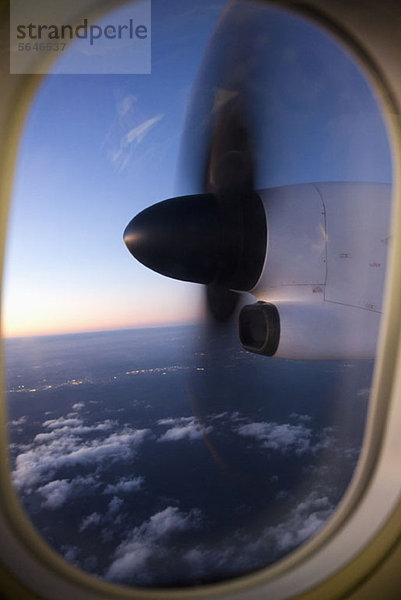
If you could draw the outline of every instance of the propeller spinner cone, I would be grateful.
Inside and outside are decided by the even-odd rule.
[[[204,284],[217,284],[227,289],[249,290],[256,284],[263,266],[266,244],[266,230],[264,212],[261,200],[255,193],[250,194],[244,203],[241,193],[228,192],[219,197],[213,194],[203,194],[173,198],[156,204],[144,210],[131,220],[124,233],[124,241],[129,251],[136,259],[147,267],[163,275],[180,280]]]
[[[124,241],[131,254],[140,262],[149,268],[168,277],[197,283],[208,284],[216,278],[222,253],[222,227],[217,198],[211,194],[204,194],[170,199],[151,206],[132,219],[124,233]]]

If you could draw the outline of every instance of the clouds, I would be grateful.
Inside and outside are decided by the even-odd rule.
[[[131,479],[129,478],[123,478],[115,484],[111,484],[107,485],[103,493],[105,494],[128,493],[142,489],[144,482],[144,478],[140,476]]]
[[[125,117],[130,115],[134,108],[134,106],[137,101],[137,97],[132,94],[127,94],[123,96],[117,104],[117,114],[120,119],[124,119]]]
[[[292,412],[286,421],[250,418],[244,411],[224,411],[208,414],[201,421],[194,416],[166,416],[152,421],[151,414],[143,427],[121,424],[117,418],[99,420],[79,403],[75,403],[73,413],[66,410],[63,416],[46,416],[31,443],[17,446],[20,453],[15,459],[14,480],[23,497],[32,499],[33,505],[40,508],[43,522],[54,540],[54,523],[72,520],[58,547],[73,563],[111,581],[139,585],[174,585],[178,582],[205,581],[239,575],[265,566],[289,552],[315,534],[329,517],[334,507],[328,474],[323,476],[318,462],[309,462],[318,458],[319,451],[329,447],[336,451],[334,431],[315,427],[312,416]],[[252,478],[245,493],[234,487],[239,500],[227,498],[223,485],[216,495],[204,494],[194,483],[182,486],[173,472],[190,462],[192,477],[202,471],[208,479],[210,455],[202,440],[205,433],[212,444],[224,444],[240,457],[241,447],[249,458],[247,463]],[[312,476],[312,468],[319,470],[319,485],[301,497],[290,488],[289,479],[295,462],[307,477]],[[266,496],[266,506],[256,532],[254,520],[260,507],[254,507],[253,480]],[[278,475],[271,466],[279,455],[282,466]],[[258,470],[263,456],[263,476]],[[225,522],[221,509],[231,521]],[[164,454],[168,457],[165,463],[160,458]],[[189,461],[192,450],[196,459]]]
[[[132,94],[124,94],[117,100],[116,107],[116,114],[113,122],[104,140],[103,144],[107,149],[108,155],[118,171],[123,171],[127,166],[133,156],[134,149],[140,145],[159,121],[163,119],[165,114],[161,112],[146,117],[138,110],[138,98]]]
[[[164,114],[160,113],[149,119],[148,119],[132,128],[123,135],[120,139],[118,147],[111,152],[111,159],[119,171],[123,171],[128,164],[132,156],[133,148],[142,143],[145,137],[150,131],[164,116]]]
[[[97,537],[100,535],[103,541],[110,541],[119,531],[121,526],[127,518],[128,516],[122,509],[124,504],[124,500],[117,496],[113,496],[111,500],[107,502],[106,511],[103,504],[103,510],[91,513],[82,518],[79,527],[79,532],[83,532],[89,529],[94,530]]]
[[[294,419],[300,422],[306,423],[310,423],[312,421],[312,417],[309,415],[305,414],[301,414],[294,412],[290,414],[290,419]]]
[[[301,502],[292,510],[287,520],[275,526],[267,528],[264,532],[263,538],[272,538],[277,549],[277,553],[281,555],[290,551],[298,546],[314,535],[327,521],[335,508],[327,496],[320,496],[317,492],[313,491]]]
[[[89,476],[87,477],[77,477],[70,480],[65,479],[59,480],[54,480],[44,485],[37,488],[37,492],[44,497],[44,502],[42,503],[42,507],[52,509],[58,509],[71,497],[79,495],[88,494],[88,488],[90,488],[93,492],[99,485],[94,476]]]
[[[23,415],[25,416],[21,416],[19,419],[13,420],[10,421],[10,425],[14,426],[18,426],[23,425],[27,422],[27,416]]]
[[[273,422],[254,422],[239,426],[237,430],[240,435],[246,437],[250,437],[260,442],[262,447],[269,449],[276,450],[284,454],[292,451],[298,454],[302,454],[310,450],[312,430],[301,424],[297,425],[292,425],[288,423],[280,424]]]
[[[39,443],[47,442],[58,439],[65,438],[69,435],[74,436],[74,437],[95,432],[107,431],[115,428],[116,422],[109,420],[89,426],[83,424],[83,419],[67,416],[67,418],[63,417],[57,419],[45,420],[41,426],[51,431],[37,434],[34,439],[34,442]]]
[[[113,420],[86,426],[80,418],[61,418],[44,421],[43,428],[50,430],[36,435],[32,444],[24,449],[16,458],[13,479],[14,483],[18,489],[24,488],[28,490],[42,483],[42,493],[47,497],[56,497],[55,489],[45,488],[44,483],[48,483],[55,479],[59,471],[70,468],[87,468],[94,470],[103,463],[109,463],[124,461],[133,458],[136,450],[150,433],[148,429],[134,429],[126,425],[121,427]],[[65,492],[67,484],[58,484]],[[50,500],[50,504],[55,501]]]
[[[122,139],[121,143],[123,147],[127,146],[129,144],[136,143],[138,144],[142,142],[145,136],[154,125],[163,118],[164,115],[160,113],[154,117],[147,120],[128,131]]]
[[[129,581],[133,579],[140,582],[148,582],[152,574],[146,569],[148,561],[156,558],[160,559],[168,555],[171,550],[171,537],[179,533],[196,529],[202,525],[202,517],[198,508],[187,512],[180,511],[177,507],[169,506],[163,510],[153,515],[139,526],[134,528],[130,534],[117,548],[113,556],[112,562],[106,573],[106,578],[113,581]]]
[[[193,537],[196,531],[205,531],[205,517],[200,510],[195,508],[185,512],[176,507],[170,506],[155,514],[134,529],[115,550],[110,565],[105,573],[106,579],[117,582],[126,583],[135,582],[141,585],[149,584],[153,579],[152,568],[157,568],[159,581],[172,581],[184,573],[190,573],[191,578],[214,577],[238,575],[251,569],[262,568],[302,544],[319,530],[331,515],[333,507],[328,497],[312,491],[291,510],[287,517],[276,525],[262,528],[256,537],[246,528],[233,528],[232,534],[225,537],[224,544],[216,544],[206,541],[186,544],[178,542],[180,534],[186,534],[198,540],[203,538]]]
[[[232,435],[236,434],[243,438],[248,438],[252,442],[256,443],[258,447],[288,455],[292,453],[299,456],[309,453],[315,454],[319,451],[331,445],[334,441],[331,428],[324,428],[317,432],[311,424],[311,417],[305,414],[291,413],[290,418],[298,423],[279,423],[272,421],[249,421],[246,416],[237,411],[230,413],[226,411],[218,414],[210,414],[201,421],[195,417],[164,418],[157,421],[158,426],[165,426],[169,428],[156,440],[160,442],[176,442],[182,440],[200,440],[206,435],[213,433],[218,436],[222,428],[229,428]]]
[[[254,537],[244,529],[236,531],[226,542],[223,549],[217,550],[212,546],[205,544],[199,544],[185,553],[182,558],[194,575],[201,577],[212,573],[237,575],[250,570],[264,567],[297,547],[315,534],[326,523],[334,508],[327,496],[312,491],[290,511],[287,517],[276,525],[266,527],[261,529],[258,536]]]
[[[45,498],[45,500],[42,504],[42,506],[50,509],[54,508],[58,508],[64,504],[70,493],[71,486],[71,482],[65,479],[61,480],[54,480],[43,486],[39,487],[37,491],[42,494]]]
[[[237,431],[240,436],[248,437],[258,442],[260,447],[279,452],[285,455],[292,453],[299,456],[308,453],[315,453],[324,448],[327,448],[333,441],[330,428],[325,428],[317,432],[310,427],[308,427],[303,423],[311,421],[309,416],[293,414],[292,416],[297,418],[300,423],[294,425],[290,423],[262,422],[253,422],[244,424],[237,427]]]
[[[120,509],[124,502],[120,497],[114,496],[109,503],[108,508],[108,514],[113,515],[114,515],[119,512]]]
[[[78,418],[69,418],[61,417],[57,419],[48,420],[42,423],[43,427],[51,429],[56,429],[60,427],[76,427],[82,424],[82,420]]]
[[[94,512],[89,515],[83,519],[79,529],[80,534],[90,527],[94,525],[96,526],[100,523],[101,519],[102,518],[100,514],[96,512]]]
[[[158,442],[172,442],[186,439],[191,441],[201,439],[206,434],[210,433],[214,429],[210,426],[204,426],[194,417],[180,417],[182,418],[175,419],[171,418],[159,420],[158,425],[174,425],[158,438]]]

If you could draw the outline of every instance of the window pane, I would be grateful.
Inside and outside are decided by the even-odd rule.
[[[47,76],[33,101],[21,142],[9,234],[3,302],[13,483],[30,518],[42,536],[70,562],[105,580],[140,586],[189,586],[228,579],[268,566],[306,541],[327,521],[348,487],[360,452],[374,364],[374,346],[364,355],[365,323],[378,327],[389,230],[391,171],[390,149],[379,103],[362,72],[338,42],[309,21],[261,3],[231,3],[209,48],[210,59],[197,79],[203,53],[226,3],[152,0],[152,75]],[[211,139],[221,93],[246,94],[253,149],[254,181],[266,212],[269,240],[265,265],[257,287],[242,294],[236,312],[223,326],[205,319],[203,286],[162,277],[132,259],[121,240],[129,219],[148,206],[175,195],[201,193],[198,174]],[[280,339],[275,359],[245,350],[238,336],[238,309],[258,301],[276,305],[280,321]],[[268,330],[264,313],[255,313],[257,350]],[[357,270],[359,284],[351,289],[349,280]],[[298,257],[308,254],[306,267]],[[338,335],[350,321],[343,339]]]

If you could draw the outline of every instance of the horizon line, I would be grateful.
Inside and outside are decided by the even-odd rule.
[[[135,325],[129,325],[121,327],[116,327],[101,329],[88,329],[71,331],[40,333],[31,333],[12,335],[14,334],[5,334],[2,330],[1,335],[3,340],[23,339],[45,337],[54,337],[91,334],[123,331],[140,330],[174,327],[194,326],[199,324],[199,322],[191,321],[186,322],[176,322],[161,324]]]

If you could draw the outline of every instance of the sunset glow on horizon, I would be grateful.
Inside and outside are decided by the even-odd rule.
[[[2,337],[5,339],[50,336],[69,335],[100,332],[139,329],[150,329],[164,327],[177,327],[196,324],[193,320],[183,321],[168,321],[162,318],[160,322],[126,323],[119,322],[105,323],[99,328],[99,321],[92,325],[88,322],[80,326],[77,322],[76,327],[71,328],[69,323],[64,329],[58,322],[55,326],[53,330],[48,322],[42,326],[39,323],[37,330],[29,324],[26,330],[18,325],[13,328],[2,330]]]
[[[53,292],[47,294],[42,291],[21,291],[19,296],[14,295],[13,301],[5,302],[5,308],[3,312],[2,327],[4,337],[21,337],[63,334],[124,329],[183,325],[197,322],[202,311],[203,294],[200,286],[178,282],[170,282],[163,277],[166,290],[163,300],[160,296],[147,297],[139,288],[134,298],[130,289],[111,290],[104,292],[103,297],[97,298],[94,293],[70,294],[64,297]],[[106,306],[110,307],[106,313]]]

